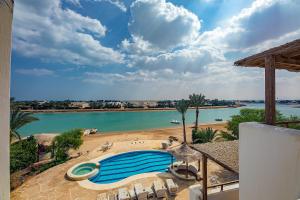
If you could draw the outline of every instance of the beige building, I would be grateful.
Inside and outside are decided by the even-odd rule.
[[[86,102],[71,102],[69,106],[70,107],[74,108],[78,108],[83,109],[90,108],[90,104]]]

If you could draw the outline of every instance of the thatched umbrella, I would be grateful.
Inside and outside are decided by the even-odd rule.
[[[188,163],[191,162],[199,160],[197,161],[199,161],[201,157],[201,153],[200,153],[197,151],[188,146],[186,143],[184,143],[180,145],[175,147],[172,147],[166,150],[169,152],[178,160],[181,160],[185,162],[186,164],[186,175],[188,178]],[[173,166],[173,161],[172,164]]]

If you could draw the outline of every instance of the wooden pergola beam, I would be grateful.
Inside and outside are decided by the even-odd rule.
[[[276,63],[286,65],[298,67],[300,67],[300,61],[295,59],[283,57],[284,56],[276,56],[275,59]]]
[[[271,55],[269,55],[265,57],[265,120],[266,124],[273,125],[275,124],[276,118],[276,105],[275,86],[275,57]]]

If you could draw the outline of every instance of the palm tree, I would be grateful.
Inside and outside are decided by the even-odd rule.
[[[187,143],[186,136],[185,120],[185,115],[188,108],[190,104],[189,101],[183,99],[179,101],[178,101],[175,106],[176,110],[181,113],[182,117],[183,127],[183,133],[184,143]]]
[[[199,130],[196,134],[194,139],[193,143],[206,143],[216,141],[214,140],[218,139],[218,132],[217,130],[213,130],[213,129],[209,127],[209,128]]]
[[[39,119],[33,116],[32,117],[32,113],[26,113],[21,111],[13,106],[11,107],[10,122],[10,143],[14,137],[20,140],[21,138],[20,133],[19,135],[18,129],[27,124],[37,120]]]
[[[205,103],[205,96],[201,94],[193,94],[189,96],[190,102],[191,102],[191,106],[197,107],[196,108],[196,115],[195,128],[196,133],[198,129],[198,123],[199,111],[199,107],[204,105]]]

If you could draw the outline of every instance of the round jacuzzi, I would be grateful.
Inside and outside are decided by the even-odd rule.
[[[90,178],[98,174],[100,165],[98,164],[100,163],[88,162],[83,162],[85,163],[80,163],[74,166],[68,170],[67,175],[70,179],[78,181],[78,180],[82,180]]]

